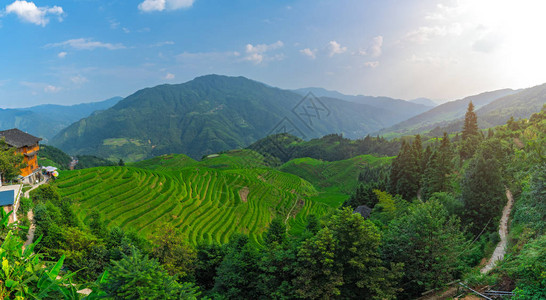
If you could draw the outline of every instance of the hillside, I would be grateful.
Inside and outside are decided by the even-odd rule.
[[[73,123],[92,114],[93,112],[106,109],[112,106],[121,100],[121,97],[115,97],[110,99],[98,102],[86,103],[68,106],[47,104],[25,108],[9,109],[0,109],[0,130],[14,128],[18,128],[33,135],[43,138],[46,142],[63,129]]]
[[[368,105],[377,108],[387,110],[390,117],[394,119],[405,120],[430,109],[431,105],[386,97],[382,96],[376,97],[377,96],[354,95],[346,95],[336,91],[331,91],[321,88],[300,88],[302,89],[293,90],[301,95],[305,95],[310,92],[318,97],[339,99],[351,102]]]
[[[71,154],[92,154],[115,160],[122,158],[127,161],[134,161],[169,153],[184,153],[195,159],[221,151],[246,147],[253,142],[270,134],[280,131],[290,131],[300,137],[307,138],[319,137],[329,133],[342,133],[348,137],[363,137],[368,133],[393,124],[400,120],[400,116],[388,109],[330,98],[324,98],[310,102],[302,101],[302,96],[293,92],[270,87],[264,84],[241,77],[233,77],[209,75],[178,85],[163,85],[138,91],[107,110],[78,121],[62,131],[52,140],[52,144]],[[423,110],[420,105],[406,103],[411,106]]]
[[[520,92],[497,99],[477,110],[478,122],[479,127],[483,129],[505,124],[512,116],[515,119],[527,119],[534,113],[540,112],[544,104],[546,104],[546,84],[537,86],[519,91]],[[449,122],[443,126],[435,129],[431,134],[438,136],[445,131],[450,133],[460,131],[463,126],[463,118]]]
[[[72,198],[80,208],[79,213],[83,220],[93,210],[98,210],[103,213],[108,226],[116,225],[127,230],[135,230],[145,235],[164,222],[171,223],[181,230],[185,239],[195,246],[201,239],[209,242],[226,243],[232,234],[238,232],[247,233],[256,244],[263,243],[261,235],[275,215],[288,220],[291,232],[302,231],[306,223],[306,217],[311,213],[320,216],[328,211],[328,206],[309,199],[318,193],[310,183],[294,175],[267,168],[240,168],[237,164],[229,165],[230,155],[225,154],[198,163],[183,155],[157,157],[151,160],[138,163],[130,167],[104,167],[72,171],[63,171],[56,184],[62,196]],[[214,168],[218,165],[225,165],[226,169]],[[239,154],[234,154],[234,162]],[[255,158],[260,156],[254,152]]]
[[[379,134],[390,137],[408,135],[414,134],[430,130],[436,127],[441,127],[447,125],[451,121],[464,117],[468,104],[471,100],[477,110],[478,109],[502,97],[516,93],[517,91],[509,89],[504,89],[495,91],[482,93],[477,95],[471,96],[458,100],[448,102],[435,107],[425,112],[385,129],[379,131]]]

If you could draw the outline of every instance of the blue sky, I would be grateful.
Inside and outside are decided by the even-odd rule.
[[[0,107],[22,107],[45,103],[70,104],[103,100],[115,96],[127,96],[139,89],[165,83],[181,83],[198,76],[213,73],[246,77],[284,88],[318,86],[351,94],[382,95],[406,99],[425,97],[436,99],[454,99],[489,90],[528,87],[546,82],[545,61],[546,45],[542,31],[546,24],[542,14],[546,9],[545,1],[463,0],[432,1],[392,0],[373,1],[355,0],[304,0],[300,1],[230,0],[143,0],[135,1],[63,0],[9,1],[0,3]]]

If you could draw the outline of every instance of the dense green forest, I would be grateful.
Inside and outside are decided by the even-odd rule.
[[[27,229],[2,223],[3,272],[0,277],[4,284],[0,292],[3,298],[28,297],[59,299],[104,298],[117,299],[413,299],[430,290],[441,290],[454,280],[461,280],[468,286],[477,288],[485,286],[513,292],[513,299],[542,299],[546,297],[544,275],[546,256],[544,231],[546,222],[546,108],[525,120],[510,120],[507,124],[493,128],[486,135],[478,129],[478,119],[472,105],[468,106],[460,137],[452,140],[446,133],[441,139],[427,140],[419,135],[396,144],[369,137],[370,147],[399,147],[396,158],[374,158],[357,155],[361,141],[347,141],[338,134],[307,142],[285,135],[262,140],[255,150],[262,150],[262,154],[247,150],[219,154],[197,162],[185,156],[164,156],[131,165],[62,172],[60,180],[54,184],[42,186],[31,192],[31,200],[24,200],[19,213],[24,225],[27,210],[33,209],[37,240],[22,251],[22,241]],[[250,234],[244,230],[235,231],[226,239],[186,239],[188,228],[165,222],[155,230],[144,231],[110,222],[105,211],[92,210],[85,216],[80,213],[85,201],[99,197],[95,193],[108,193],[105,189],[87,190],[97,177],[120,178],[130,187],[131,176],[152,182],[155,175],[161,183],[170,174],[180,174],[180,178],[190,178],[181,171],[189,168],[207,174],[231,174],[242,180],[251,175],[280,189],[292,189],[289,179],[299,178],[307,190],[304,203],[328,203],[324,211],[292,221],[290,212],[274,212],[262,223],[263,229]],[[507,253],[491,272],[479,272],[501,238],[497,232],[503,209],[508,202],[507,191],[514,195],[515,201],[510,220]],[[366,218],[352,210],[365,205],[371,210]],[[343,201],[328,202],[329,196],[350,193]],[[225,189],[224,185],[198,184],[194,188]],[[263,172],[279,174],[276,181],[268,181]],[[269,149],[279,140],[285,140],[278,152]],[[78,293],[84,287],[93,290],[89,297]],[[328,145],[323,152],[314,153],[317,144]],[[339,190],[339,184],[349,179],[352,183]],[[213,177],[204,177],[207,182],[221,182]],[[199,196],[203,204],[211,199]],[[295,231],[293,221],[300,222]],[[127,190],[127,196],[138,191]]]

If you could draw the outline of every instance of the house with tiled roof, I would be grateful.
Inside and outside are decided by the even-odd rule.
[[[16,128],[0,132],[0,139],[4,139],[8,146],[15,148],[17,152],[23,154],[26,167],[21,168],[21,174],[24,182],[32,182],[36,180],[39,175],[39,168],[37,159],[37,155],[39,150],[39,143],[42,139],[24,132]]]

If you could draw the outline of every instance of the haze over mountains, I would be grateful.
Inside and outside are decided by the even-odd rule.
[[[486,128],[504,124],[511,116],[516,119],[523,118],[527,118],[532,114],[539,111],[546,102],[546,84],[520,90],[504,89],[495,91],[487,92],[442,104],[430,110],[378,132],[378,134],[393,137],[421,133],[436,129],[435,135],[441,135],[443,131],[452,132],[461,130],[465,113],[469,102],[472,101],[478,116],[478,124],[480,128]]]
[[[94,112],[106,109],[112,106],[122,99],[121,97],[114,97],[103,101],[79,104],[70,106],[49,104],[40,105],[26,108],[6,109],[0,109],[0,130],[10,129],[16,127],[33,135],[43,138],[46,142],[60,131],[74,122],[86,117]]]

